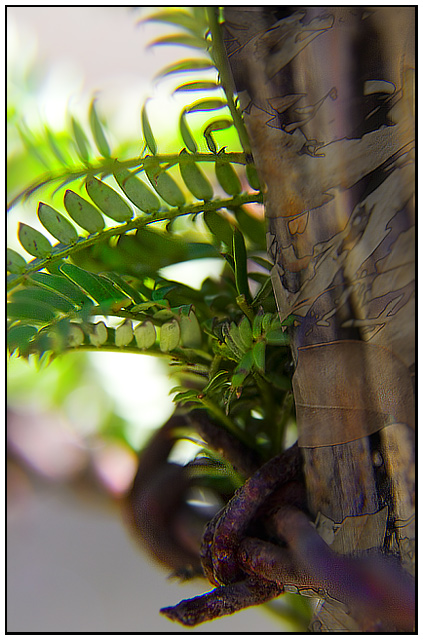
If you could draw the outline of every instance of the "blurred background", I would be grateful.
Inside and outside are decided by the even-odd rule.
[[[8,365],[8,475],[7,620],[9,632],[179,632],[183,629],[160,615],[159,609],[211,589],[205,581],[179,583],[168,579],[165,571],[153,564],[134,544],[121,522],[119,498],[129,487],[135,471],[136,453],[152,432],[166,421],[173,409],[169,392],[172,386],[166,365],[151,357],[135,355],[71,353],[46,366],[12,356]],[[172,32],[172,27],[155,23],[137,24],[158,8],[92,7],[23,7],[7,8],[8,94],[8,184],[10,197],[41,173],[37,147],[29,157],[18,131],[43,132],[46,124],[54,132],[65,131],[69,111],[86,124],[88,107],[94,94],[98,98],[97,108],[110,126],[108,131],[114,146],[136,155],[142,151],[140,119],[141,106],[151,96],[149,117],[161,151],[183,147],[175,132],[184,97],[171,96],[170,82],[154,83],[154,75],[165,66],[183,57],[179,46],[146,47],[156,37]],[[192,632],[277,632],[296,629],[282,624],[280,619],[263,606],[218,620]],[[13,207],[8,220],[8,246],[23,252],[16,239],[17,222],[22,220],[37,228],[35,200]],[[170,276],[197,287],[207,274],[220,274],[220,260],[208,260]],[[192,454],[188,448],[178,453],[181,463]],[[228,137],[227,145],[238,148],[236,139]],[[186,57],[195,57],[191,50],[186,50]]]

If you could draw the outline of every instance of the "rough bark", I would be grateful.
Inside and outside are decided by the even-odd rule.
[[[376,550],[398,556],[408,573],[414,571],[414,319],[414,29],[415,11],[413,7],[272,7],[226,7],[224,42],[250,141],[254,160],[265,195],[269,252],[274,264],[272,279],[281,317],[296,316],[291,338],[295,365],[294,388],[301,450],[303,454],[309,506],[321,536],[337,552],[358,556]],[[321,601],[311,625],[311,630],[358,630],[354,617],[336,600]]]

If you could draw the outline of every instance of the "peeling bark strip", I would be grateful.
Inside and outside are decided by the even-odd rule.
[[[414,145],[414,7],[246,7],[226,6],[224,42],[265,198],[266,215],[269,221],[268,248],[274,263],[272,278],[281,318],[294,314],[298,320],[290,335],[296,369],[294,390],[298,409],[299,440],[304,458],[309,507],[317,519],[318,531],[349,555],[375,548],[400,557],[402,565],[412,573],[414,560],[414,392]],[[322,600],[312,624],[312,630],[357,629],[356,621],[335,603]],[[363,516],[378,523],[362,537]],[[379,525],[388,510],[382,534]]]

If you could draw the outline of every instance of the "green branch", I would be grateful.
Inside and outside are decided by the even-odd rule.
[[[129,169],[138,168],[142,171],[151,167],[155,167],[159,164],[166,164],[170,166],[178,164],[192,164],[198,162],[215,162],[224,163],[247,164],[246,158],[244,153],[236,152],[231,152],[219,155],[211,153],[179,154],[165,154],[152,156],[132,158],[127,160],[105,159],[94,165],[79,166],[73,170],[72,169],[56,173],[46,173],[42,179],[38,180],[30,185],[14,197],[6,208],[9,210],[21,200],[26,199],[35,193],[44,186],[63,181],[63,186],[71,182],[93,175],[100,175],[105,176],[113,174],[117,166]]]
[[[262,203],[262,198],[261,194],[255,194],[246,193],[227,199],[219,199],[205,203],[191,204],[178,208],[172,209],[149,216],[140,216],[135,218],[124,224],[107,229],[97,234],[80,239],[73,245],[58,249],[49,257],[41,259],[37,259],[28,264],[28,268],[21,275],[17,275],[9,280],[8,285],[8,291],[12,290],[27,278],[27,276],[46,268],[68,257],[81,250],[85,249],[114,236],[123,235],[134,229],[141,229],[150,224],[160,221],[169,221],[183,215],[196,214],[208,211],[214,211],[224,208],[230,208],[249,203]]]

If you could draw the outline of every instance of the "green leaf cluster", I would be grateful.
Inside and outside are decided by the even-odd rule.
[[[270,265],[266,259],[265,222],[256,214],[263,199],[236,99],[229,88],[224,60],[220,53],[215,11],[195,6],[187,9],[165,9],[151,15],[149,20],[175,25],[178,33],[155,40],[154,46],[182,44],[202,53],[170,65],[156,79],[185,75],[174,91],[188,98],[179,116],[179,131],[184,147],[159,153],[160,143],[149,119],[150,101],[141,108],[139,145],[143,153],[132,158],[116,152],[110,143],[109,127],[101,119],[98,100],[92,99],[87,116],[88,128],[70,114],[67,136],[56,135],[46,127],[43,163],[48,171],[28,185],[23,185],[9,206],[23,199],[33,203],[43,232],[21,222],[18,232],[19,242],[30,259],[12,249],[7,250],[8,292],[8,347],[11,354],[50,360],[68,351],[101,350],[149,354],[167,359],[177,380],[175,403],[188,409],[200,406],[215,416],[224,427],[267,457],[281,450],[283,429],[292,413],[288,332],[278,319],[270,279]],[[162,268],[184,262],[221,256],[224,267],[219,277],[206,279],[198,290],[163,277]],[[244,153],[219,147],[219,132],[235,126]],[[28,154],[39,148],[32,133],[21,129]],[[205,123],[194,133],[190,118],[203,114]],[[215,80],[210,79],[210,70],[215,70]],[[42,191],[43,201],[34,200]]]

